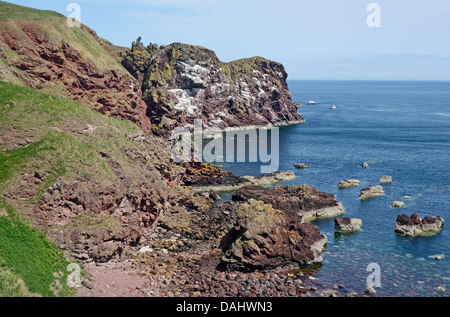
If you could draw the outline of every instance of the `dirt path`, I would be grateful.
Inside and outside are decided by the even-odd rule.
[[[97,265],[94,263],[84,265],[85,273],[85,280],[81,283],[83,284],[79,289],[77,296],[80,297],[145,297],[148,293],[148,283],[147,278],[124,269],[124,264],[117,263],[102,265]]]

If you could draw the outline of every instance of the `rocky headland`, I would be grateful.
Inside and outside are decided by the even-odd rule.
[[[227,128],[253,126],[267,126],[300,123],[304,121],[292,99],[286,83],[287,74],[282,64],[259,57],[243,59],[226,63],[219,60],[214,52],[202,47],[179,43],[162,46],[151,44],[144,46],[139,38],[126,53],[122,63],[140,83],[143,99],[147,105],[147,115],[152,123],[152,131],[159,135],[167,135],[177,127],[183,127],[191,131],[194,126],[194,120],[201,120],[203,128]]]

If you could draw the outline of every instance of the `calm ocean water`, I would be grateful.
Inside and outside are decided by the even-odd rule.
[[[450,218],[450,82],[318,81],[288,81],[293,100],[304,104],[299,110],[307,122],[303,124],[280,128],[280,170],[294,170],[297,178],[282,185],[306,184],[335,195],[343,204],[348,218],[362,218],[362,230],[352,235],[334,236],[334,219],[322,220],[314,222],[329,239],[322,266],[317,269],[316,276],[326,285],[344,284],[348,291],[364,292],[367,276],[371,273],[365,270],[370,263],[377,263],[381,270],[381,288],[376,288],[378,296],[447,296],[450,292],[450,232],[447,223],[441,233],[431,237],[406,238],[393,233],[397,214],[419,212],[421,217],[439,215],[449,222]],[[357,198],[362,187],[377,184],[382,175],[392,175],[393,184],[383,185],[386,195],[362,202]],[[260,165],[256,163],[222,163],[223,168],[241,176],[260,174]],[[336,186],[340,180],[354,178],[361,180],[361,186],[339,190]],[[393,200],[405,201],[405,207],[396,210],[390,206]],[[309,164],[310,168],[299,170],[292,166],[296,162]],[[438,262],[429,256],[442,254],[447,257]],[[364,170],[360,165],[364,160],[371,166]],[[306,105],[307,100],[315,100],[317,105]],[[439,286],[444,286],[446,293],[435,289]],[[402,199],[403,195],[410,195],[413,199]],[[336,105],[337,109],[331,110],[330,105]],[[224,199],[231,197],[225,194]]]

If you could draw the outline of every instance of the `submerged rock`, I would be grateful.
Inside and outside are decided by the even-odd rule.
[[[404,202],[400,201],[394,201],[391,203],[392,207],[396,208],[400,208],[404,206],[405,204]]]
[[[385,183],[383,184],[392,183],[392,176],[382,176],[379,181],[379,183]]]
[[[347,233],[359,231],[361,229],[362,221],[363,220],[355,218],[351,219],[347,217],[341,217],[335,219],[335,232],[338,233]]]
[[[271,188],[267,188],[251,185],[247,185],[235,192],[232,197],[233,201],[246,201],[251,198],[263,201],[271,204],[276,208],[282,210],[291,214],[295,217],[300,217],[305,221],[313,220],[319,218],[334,217],[346,213],[341,203],[337,201],[334,195],[318,191],[316,188],[305,185],[284,186],[280,185]]]
[[[401,235],[408,236],[431,235],[441,231],[444,223],[444,219],[442,217],[438,216],[431,217],[427,216],[422,220],[418,213],[413,213],[410,218],[404,214],[398,216],[396,222],[395,228],[395,232]]]
[[[374,185],[369,185],[369,186],[362,189],[358,198],[362,200],[368,199],[380,196],[384,194],[383,187],[379,185],[373,186]]]
[[[338,188],[345,188],[357,186],[361,184],[361,182],[359,180],[355,179],[350,179],[346,180],[343,180],[338,183]]]
[[[299,219],[273,207],[261,201],[251,199],[241,204],[237,210],[237,220],[235,226],[226,234],[221,243],[223,253],[222,262],[228,269],[245,269],[249,270],[260,269],[273,269],[279,267],[299,267],[311,265],[322,261],[322,252],[327,241],[326,236],[320,234],[320,228],[310,223],[301,223]]]
[[[311,167],[309,165],[302,163],[296,163],[295,162],[294,167],[299,169]]]

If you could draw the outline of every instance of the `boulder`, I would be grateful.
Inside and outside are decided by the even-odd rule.
[[[338,233],[347,233],[359,231],[362,224],[362,220],[360,219],[355,218],[351,219],[347,217],[340,217],[335,219],[335,232]]]
[[[370,165],[366,162],[364,162],[360,165],[364,168],[368,168],[369,166]]]
[[[285,186],[279,185],[272,188],[265,188],[260,186],[248,185],[241,188],[233,194],[232,201],[246,201],[252,198],[263,201],[266,203],[271,204],[276,208],[281,210],[305,221],[309,221],[319,218],[325,218],[338,216],[346,213],[341,203],[336,201],[336,197],[334,195],[319,191],[315,188],[307,185],[303,185]]]
[[[368,199],[380,196],[384,194],[383,187],[379,185],[373,186],[374,185],[369,185],[369,186],[362,189],[358,198],[362,200]]]
[[[294,167],[299,169],[311,167],[309,165],[302,163],[296,163],[295,162]]]
[[[338,183],[338,188],[345,188],[357,186],[361,184],[361,182],[359,180],[355,179],[350,179],[346,180],[343,180]]]
[[[225,236],[220,245],[224,254],[220,262],[228,269],[251,270],[264,270],[285,267],[297,268],[311,265],[322,261],[322,252],[327,241],[326,236],[322,235],[318,227],[310,223],[301,223],[298,218],[292,217],[284,212],[275,208],[271,205],[250,198],[247,202],[242,202],[237,210],[237,220],[235,225]]]
[[[430,217],[428,216],[423,219],[421,219],[418,213],[413,213],[410,218],[404,214],[398,216],[396,222],[395,228],[395,232],[401,235],[407,236],[411,236],[432,235],[437,233],[441,231],[444,223],[444,219],[439,216]]]
[[[404,202],[400,201],[393,201],[391,205],[392,205],[392,207],[396,208],[400,208],[404,206],[405,204]]]
[[[388,184],[388,183],[392,183],[392,176],[383,176],[379,179],[379,183]]]

